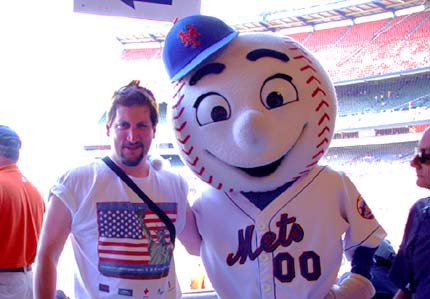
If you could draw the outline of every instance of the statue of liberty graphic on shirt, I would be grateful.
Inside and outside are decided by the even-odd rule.
[[[174,247],[170,239],[170,235],[168,230],[158,216],[143,203],[117,202],[98,203],[98,216],[99,242],[98,246],[99,260],[99,269],[101,273],[106,276],[133,279],[154,279],[167,276],[169,272]],[[161,209],[171,214],[176,215],[176,203],[158,203]]]

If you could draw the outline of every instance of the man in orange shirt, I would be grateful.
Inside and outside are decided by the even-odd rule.
[[[33,275],[31,266],[35,259],[38,240],[42,224],[45,207],[43,199],[37,189],[22,174],[16,164],[19,158],[19,154],[21,146],[21,140],[15,131],[5,125],[0,125],[0,217],[1,221],[0,230],[0,299],[6,298],[11,299],[33,299]]]

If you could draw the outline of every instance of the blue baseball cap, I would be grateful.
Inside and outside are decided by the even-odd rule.
[[[19,156],[19,151],[21,147],[21,141],[18,135],[14,130],[9,127],[5,125],[0,125],[0,155],[12,160],[16,162]]]
[[[238,32],[219,19],[211,16],[199,15],[193,15],[178,20],[167,34],[164,45],[163,52],[163,61],[170,79],[177,80],[184,76],[207,58],[225,46],[237,36]]]

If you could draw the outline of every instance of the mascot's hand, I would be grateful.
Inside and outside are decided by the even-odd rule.
[[[347,274],[349,275],[344,275],[341,280],[337,284],[333,285],[328,294],[323,299],[369,299],[373,297],[376,292],[372,284],[368,279],[361,275],[352,273]]]

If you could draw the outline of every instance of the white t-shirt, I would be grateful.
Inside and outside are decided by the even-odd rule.
[[[178,299],[181,295],[177,281],[169,231],[159,217],[100,159],[87,165],[70,170],[60,177],[50,192],[62,200],[72,214],[71,240],[78,269],[75,275],[75,299],[112,298],[154,298]],[[187,200],[188,186],[183,178],[164,169],[158,170],[151,167],[147,178],[131,178],[169,217],[174,223],[178,235],[185,225],[185,212],[188,204]]]

